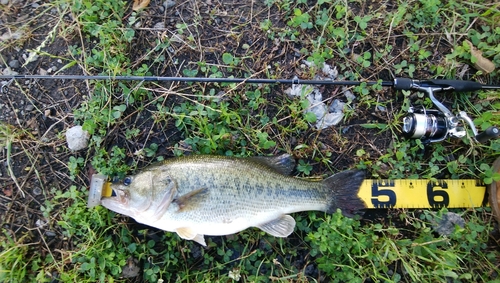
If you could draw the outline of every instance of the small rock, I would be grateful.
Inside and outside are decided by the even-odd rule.
[[[68,148],[73,151],[75,151],[83,149],[87,147],[90,136],[88,132],[83,130],[81,126],[75,126],[67,130],[66,135],[66,139],[68,144]]]
[[[39,74],[43,76],[48,74],[48,71],[42,68],[39,69]]]
[[[10,68],[17,69],[15,68],[19,68],[20,64],[18,60],[11,60],[8,64]]]
[[[32,104],[30,104],[26,106],[25,109],[27,112],[32,111],[34,109],[34,105]]]
[[[318,271],[316,267],[312,264],[308,264],[310,265],[307,265],[304,271],[306,272],[304,272],[307,276],[316,277],[317,277],[318,273]]]
[[[56,235],[54,232],[50,231],[45,231],[45,235],[49,237],[55,237]]]
[[[23,35],[23,34],[22,30],[18,30],[14,32],[12,32],[8,31],[4,33],[4,34],[0,36],[0,41],[15,40],[20,39]]]
[[[36,226],[38,227],[42,227],[46,225],[47,225],[48,222],[45,220],[38,219],[35,223]]]
[[[7,68],[4,68],[2,73],[4,74],[2,75],[18,75],[19,73],[15,71],[13,71],[10,67],[5,67]]]
[[[165,27],[165,23],[163,22],[159,22],[154,25],[154,29],[164,29]]]
[[[343,89],[344,95],[349,102],[355,100],[356,98],[356,97],[347,87],[343,87]]]
[[[455,228],[456,224],[457,225],[462,228],[465,226],[465,222],[463,218],[458,214],[452,212],[448,212],[444,214],[443,214],[440,219],[437,216],[436,219],[440,222],[433,225],[434,230],[441,235],[445,236],[449,236],[450,235],[454,232]]]
[[[183,43],[184,41],[182,33],[181,35],[177,34],[173,34],[171,38],[170,37],[170,42]]]
[[[4,5],[8,5],[9,4],[9,0],[1,0],[0,3],[0,4]]]
[[[37,60],[38,60],[39,56],[36,52],[30,52],[28,56],[27,57],[24,53],[22,56],[24,60],[25,58],[25,64],[29,64],[27,63],[33,62]]]
[[[140,271],[140,267],[138,265],[139,261],[136,259],[132,257],[129,257],[127,261],[127,265],[122,268],[122,276],[126,278],[130,278],[138,276]]]
[[[163,4],[163,5],[165,8],[166,9],[170,8],[174,6],[175,6],[176,2],[173,0],[166,0]]]
[[[36,186],[33,190],[33,194],[37,196],[42,194],[42,192],[41,188],[37,187]]]

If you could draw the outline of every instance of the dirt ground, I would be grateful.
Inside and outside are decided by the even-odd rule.
[[[53,253],[72,245],[63,236],[57,225],[46,225],[45,203],[53,197],[56,191],[65,191],[72,185],[88,187],[90,175],[94,172],[89,163],[76,179],[71,179],[68,165],[70,156],[87,158],[95,152],[71,152],[67,147],[64,135],[66,130],[75,124],[73,113],[94,91],[87,80],[1,80],[2,88],[0,95],[0,121],[12,126],[12,142],[11,153],[5,146],[0,152],[0,220],[2,227],[17,236],[28,235],[32,245],[39,246],[40,253]],[[244,58],[241,67],[247,73],[259,74],[274,68],[276,78],[292,78],[296,75],[307,75],[300,66],[305,58],[300,52],[301,41],[274,41],[257,32],[260,23],[266,19],[280,19],[285,11],[269,7],[261,1],[213,1],[187,1],[165,9],[163,1],[151,1],[149,9],[140,15],[134,39],[130,44],[130,56],[134,66],[148,65],[152,74],[166,76],[181,76],[183,68],[202,59],[209,64],[221,64],[221,54],[228,52]],[[56,9],[44,11],[46,1],[12,1],[0,9],[0,35],[10,34],[17,27],[23,26],[21,41],[3,41],[0,56],[0,68],[5,75],[12,71],[21,74],[54,74],[71,60],[82,61],[69,51],[76,46],[88,50],[98,43],[83,37],[70,12],[61,16]],[[351,168],[358,162],[356,151],[363,148],[374,160],[383,155],[394,140],[391,132],[359,127],[364,123],[386,123],[402,105],[403,101],[393,89],[385,88],[376,93],[381,101],[391,101],[390,108],[380,112],[375,109],[356,109],[358,115],[345,124],[318,132],[312,128],[287,142],[291,148],[300,144],[319,143],[333,152],[330,166],[339,170]],[[113,127],[103,142],[105,149],[117,145],[127,147],[130,163],[137,161],[132,154],[146,145],[154,142],[160,146],[156,156],[173,157],[172,147],[183,139],[182,134],[172,123],[160,125],[152,122],[153,108],[146,107],[144,113],[130,112],[122,124]],[[154,57],[161,54],[146,54],[158,38],[167,37],[183,23],[193,27],[189,29],[198,41],[196,46],[174,43],[166,61],[175,61],[176,65],[154,62]],[[390,80],[394,75],[381,64],[375,64],[360,76],[365,80]],[[393,37],[390,42],[393,46],[394,62],[405,59],[408,43]],[[440,38],[428,37],[436,43],[435,55],[430,60],[440,61],[442,54],[449,53],[451,47]],[[329,101],[340,96],[341,87],[324,86],[320,88]],[[280,103],[286,86],[272,86],[274,96],[267,99]],[[145,129],[133,140],[126,140],[125,129],[133,127]],[[63,74],[78,75],[87,74],[79,64],[64,69]],[[387,217],[386,211],[372,211],[371,222]],[[377,46],[375,41],[372,46],[352,46],[358,55]],[[313,167],[313,176],[325,173],[329,169],[316,163]],[[420,69],[415,72],[414,77],[429,77],[431,70]],[[38,47],[44,55],[31,60],[32,50]],[[341,144],[336,139],[340,131],[350,142]],[[368,9],[368,4],[353,4],[353,9]],[[465,80],[471,70],[463,66],[461,72]],[[383,32],[373,28],[373,37],[381,36]],[[63,34],[60,29],[61,21],[68,27]],[[452,104],[452,96],[445,97],[445,103]],[[268,110],[271,114],[274,108],[270,104]],[[285,24],[276,20],[276,26]],[[132,14],[129,10],[124,21]],[[446,146],[452,146],[457,142],[453,141]],[[249,46],[253,53],[248,54]],[[141,164],[151,162],[142,160]],[[163,84],[166,88],[173,85]]]

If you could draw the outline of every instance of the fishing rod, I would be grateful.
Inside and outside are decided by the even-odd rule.
[[[20,79],[76,80],[108,80],[131,81],[170,82],[228,83],[267,84],[318,85],[358,86],[363,84],[370,86],[379,84],[384,87],[391,87],[397,90],[411,90],[426,93],[433,103],[439,109],[430,109],[410,107],[408,114],[403,117],[403,125],[402,130],[405,137],[421,139],[425,144],[442,141],[448,137],[461,138],[466,135],[465,123],[470,127],[477,142],[484,143],[491,139],[500,136],[500,130],[493,125],[480,134],[471,119],[464,110],[455,115],[449,110],[435,97],[434,93],[445,92],[465,92],[500,89],[500,85],[486,85],[474,81],[462,80],[429,79],[423,80],[396,77],[391,81],[345,81],[323,80],[276,79],[232,78],[181,77],[149,76],[118,76],[96,75],[18,75],[0,75],[0,80],[5,79],[15,80]],[[1,85],[3,92],[8,82]]]

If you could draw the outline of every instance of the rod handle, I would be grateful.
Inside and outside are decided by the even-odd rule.
[[[475,138],[479,143],[485,143],[489,140],[497,137],[500,135],[500,131],[497,127],[493,126],[491,126],[483,132],[477,135]]]
[[[395,78],[394,81],[393,87],[398,90],[408,90],[431,87],[434,88],[440,88],[443,90],[453,90],[457,92],[466,92],[480,90],[483,88],[483,85],[475,81],[459,80],[432,79],[422,80],[415,80],[407,78]]]

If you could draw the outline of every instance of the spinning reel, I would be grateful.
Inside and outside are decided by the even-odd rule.
[[[489,139],[498,137],[500,133],[499,129],[495,126],[491,126],[483,132],[479,133],[472,119],[464,111],[460,111],[457,115],[452,114],[442,103],[435,98],[434,94],[438,92],[451,91],[463,92],[484,89],[494,89],[498,87],[484,85],[471,81],[443,80],[416,80],[405,78],[396,78],[393,85],[395,89],[404,90],[414,90],[426,93],[433,103],[438,109],[430,109],[410,107],[407,115],[403,117],[403,124],[402,129],[404,137],[420,139],[425,143],[440,142],[448,137],[461,138],[467,134],[465,124],[472,130],[474,140],[480,143],[486,143]]]

